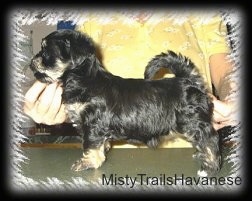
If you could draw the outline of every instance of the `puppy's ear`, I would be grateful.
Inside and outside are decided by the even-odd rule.
[[[59,46],[59,50],[60,48],[61,55],[64,59],[68,59],[71,58],[71,44],[69,39],[65,39],[61,41],[60,40]]]

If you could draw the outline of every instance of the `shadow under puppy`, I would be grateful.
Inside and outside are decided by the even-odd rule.
[[[148,64],[145,71],[145,79],[126,79],[113,75],[105,70],[97,58],[95,52],[95,47],[92,39],[82,33],[71,30],[59,30],[50,34],[43,39],[41,45],[41,51],[32,59],[30,67],[39,81],[49,83],[57,81],[62,82],[63,89],[62,100],[66,106],[69,117],[83,137],[83,157],[72,165],[72,170],[79,171],[87,169],[100,167],[105,160],[105,151],[110,148],[108,142],[112,140],[126,140],[144,143],[150,147],[156,147],[161,137],[172,131],[184,134],[187,140],[191,142],[197,151],[194,157],[198,158],[202,166],[197,175],[202,176],[212,175],[219,171],[221,164],[221,159],[219,147],[219,138],[211,123],[212,119],[213,105],[201,77],[193,63],[187,58],[171,51],[155,56]],[[163,67],[168,68],[175,74],[175,78],[166,78],[158,80],[152,80],[157,71]]]

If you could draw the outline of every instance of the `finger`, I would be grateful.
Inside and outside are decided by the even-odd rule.
[[[216,131],[224,127],[222,124],[218,123],[213,123],[213,126]]]
[[[25,106],[28,109],[34,107],[35,103],[37,100],[42,91],[44,90],[47,85],[47,84],[37,81],[36,81],[28,91],[26,93],[24,98],[25,100],[24,108]]]
[[[217,100],[217,99],[212,93],[208,93],[209,97],[213,100]]]
[[[51,125],[59,124],[65,122],[66,118],[65,108],[63,104],[61,104],[61,106],[58,112],[55,116],[54,118],[44,118],[44,120],[42,121],[44,124]]]
[[[214,111],[215,111],[217,115],[217,112],[220,116],[224,117],[228,117],[231,113],[232,111],[230,105],[224,102],[217,100],[213,100],[214,107]]]
[[[26,104],[23,109],[24,113],[34,120],[36,123],[42,123],[43,119],[43,115],[38,114],[36,110],[38,103],[39,102],[35,102],[34,107],[30,108],[26,107]]]
[[[39,97],[39,100],[37,106],[37,110],[36,110],[38,114],[42,115],[46,114],[46,113],[48,110],[52,102],[56,91],[57,83],[53,83],[53,84],[48,85],[43,92]]]
[[[65,105],[63,104],[62,103],[60,109],[55,118],[54,122],[58,124],[61,123],[65,122],[67,118],[67,115],[65,109]]]
[[[226,117],[215,111],[213,113],[213,121],[216,122],[222,122],[227,121],[231,118],[228,116],[226,116]]]
[[[226,121],[213,122],[213,125],[216,130],[220,129],[226,126],[230,126],[235,125],[237,124],[234,124],[234,122],[230,120],[226,120]]]
[[[62,89],[61,87],[57,87],[57,88],[54,95],[53,99],[49,108],[45,116],[45,118],[52,119],[54,119],[59,111],[61,106],[62,96],[61,98],[62,93]]]
[[[213,128],[214,126],[215,130],[218,130],[226,126],[235,126],[239,123],[236,121],[226,121],[224,122],[214,122],[213,124]]]

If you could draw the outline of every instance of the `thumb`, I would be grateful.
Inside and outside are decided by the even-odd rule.
[[[226,117],[230,115],[232,111],[231,105],[224,102],[220,101],[216,99],[213,100],[214,107],[214,111],[221,115],[221,116]]]

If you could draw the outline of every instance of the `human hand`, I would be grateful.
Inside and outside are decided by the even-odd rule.
[[[50,125],[58,124],[62,123],[66,120],[67,116],[66,116],[64,104],[62,104],[62,96],[61,98],[62,91],[62,87],[60,87],[58,83],[53,83],[48,85],[48,84],[37,81],[32,85],[32,86],[27,92],[25,95],[25,100],[23,108],[25,114],[26,114],[32,118],[35,122]]]
[[[216,130],[218,130],[226,126],[236,126],[238,123],[236,115],[237,115],[238,108],[236,103],[235,102],[227,101],[221,101],[219,100],[215,97],[213,97],[214,110],[213,115],[213,125]]]

